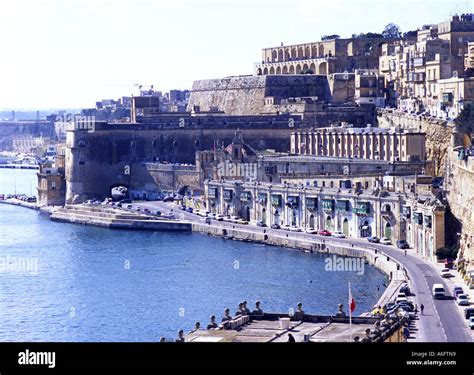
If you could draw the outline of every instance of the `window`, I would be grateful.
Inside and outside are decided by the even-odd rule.
[[[56,181],[52,181],[51,184],[51,189],[54,190],[56,189]]]

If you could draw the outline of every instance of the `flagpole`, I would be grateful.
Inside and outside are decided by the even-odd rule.
[[[350,333],[350,342],[352,342],[352,299],[350,283],[348,283],[349,295],[349,315]]]

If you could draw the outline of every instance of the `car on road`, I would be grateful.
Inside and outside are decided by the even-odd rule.
[[[326,236],[331,236],[331,232],[325,229],[320,231],[319,230],[319,235]]]
[[[459,286],[455,286],[452,293],[455,298],[460,294],[464,294],[463,288]]]
[[[256,224],[258,227],[266,227],[266,225],[263,221],[259,220],[261,221],[257,221]]]
[[[308,234],[318,234],[318,231],[314,229],[307,229],[305,232]]]
[[[230,221],[234,223],[236,223],[241,219],[237,216],[231,216]]]
[[[387,245],[391,245],[392,243],[390,239],[388,238],[382,238],[380,241],[381,244]]]
[[[130,204],[129,204],[125,207],[128,209],[132,209],[134,207]]]
[[[345,234],[339,231],[335,231],[337,232],[333,232],[332,236],[336,238],[346,238]]]
[[[407,283],[404,283],[400,288],[400,290],[399,288],[400,293],[405,293],[405,295],[410,295],[411,293],[410,289]]]
[[[409,245],[407,241],[405,240],[397,240],[396,244],[397,248],[402,249],[409,249]]]
[[[173,196],[167,196],[163,198],[163,202],[172,202],[174,200]]]
[[[397,299],[399,297],[406,297],[406,293],[400,291],[397,295]]]
[[[462,306],[468,306],[470,305],[468,295],[466,294],[459,294],[456,299],[456,301],[457,305]]]
[[[407,296],[397,296],[396,300],[394,301],[399,304],[404,302],[408,302],[408,301],[406,297]]]
[[[451,270],[447,268],[443,268],[441,271],[441,277],[445,278],[449,278],[453,276],[450,271]]]
[[[302,232],[302,229],[300,227],[292,226],[287,230],[294,232]]]
[[[216,214],[215,216],[215,220],[219,221],[223,221],[224,220],[224,216],[221,214]]]
[[[149,214],[147,213],[151,213],[150,209],[146,208],[145,209],[144,207],[143,212]]]
[[[281,226],[278,224],[275,223],[270,225],[271,229],[281,229]]]
[[[468,323],[468,325],[471,330],[474,329],[474,316],[472,317],[470,317]]]
[[[193,213],[193,208],[191,207],[187,207],[186,210],[188,213]]]
[[[446,295],[446,293],[443,285],[438,283],[432,285],[432,294],[435,299],[444,299]]]
[[[201,221],[207,224],[211,224],[211,218],[209,217],[205,217],[201,219]]]
[[[249,222],[243,219],[238,219],[236,222],[236,223],[245,225],[249,224]]]
[[[474,317],[474,308],[466,308],[464,311],[464,315],[465,319],[471,319],[469,318]]]
[[[380,242],[380,238],[379,238],[376,236],[369,236],[371,237],[367,237],[368,242],[374,243],[378,243]]]
[[[178,209],[185,211],[186,210],[186,206],[182,205],[178,207],[180,208]]]

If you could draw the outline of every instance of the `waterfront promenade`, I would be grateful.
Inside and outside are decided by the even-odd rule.
[[[452,290],[441,276],[437,268],[429,261],[421,258],[410,249],[405,257],[404,251],[391,246],[369,243],[364,239],[341,239],[297,232],[293,232],[232,223],[226,222],[220,222],[213,220],[211,225],[214,229],[239,229],[247,233],[265,234],[280,238],[285,241],[290,241],[320,244],[343,248],[354,247],[367,249],[368,253],[373,253],[376,248],[379,254],[384,254],[402,265],[407,273],[416,304],[425,306],[424,313],[418,322],[419,330],[419,336],[417,341],[428,342],[472,342],[472,337],[457,306],[452,299],[434,300],[431,291],[433,284],[438,283],[444,284],[448,294]],[[178,210],[175,204],[158,201],[139,203],[144,207],[148,207],[165,211],[172,209],[185,220],[205,227],[199,216]]]

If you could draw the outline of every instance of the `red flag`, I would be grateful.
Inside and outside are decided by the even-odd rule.
[[[356,307],[356,304],[354,298],[352,296],[351,290],[349,286],[349,308],[352,314],[352,311],[353,313]]]

